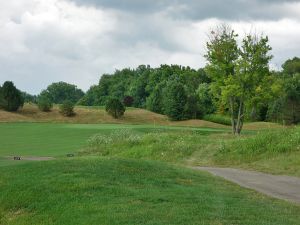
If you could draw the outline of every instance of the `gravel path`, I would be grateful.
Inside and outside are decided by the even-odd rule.
[[[287,176],[281,176],[266,174],[265,173],[248,171],[238,169],[226,168],[201,167],[193,167],[194,169],[203,170],[211,173],[215,175],[238,184],[243,187],[249,188],[273,197],[286,200],[291,202],[300,204],[300,178],[293,177]]]

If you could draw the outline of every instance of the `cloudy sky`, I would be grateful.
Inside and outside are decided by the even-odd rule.
[[[205,52],[205,44],[209,30],[220,23],[225,22],[229,24],[242,36],[249,32],[262,32],[269,36],[274,56],[272,66],[278,68],[288,58],[300,55],[300,1],[278,0],[189,0],[183,1],[175,0],[42,0],[1,0],[0,5],[0,83],[6,80],[13,80],[18,88],[34,94],[38,93],[52,82],[61,81],[71,82],[86,91],[91,84],[96,84],[103,73],[110,73],[117,69],[128,67],[135,67],[141,64],[148,64],[152,66],[157,66],[161,64],[175,64],[188,65],[195,68],[203,67],[205,63],[203,56]]]

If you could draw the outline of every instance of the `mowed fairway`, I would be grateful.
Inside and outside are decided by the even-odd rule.
[[[143,224],[180,225],[200,224],[205,225],[211,224],[216,225],[220,224],[265,225],[293,225],[300,224],[300,208],[282,201],[271,199],[255,192],[247,190],[206,173],[177,168],[162,163],[139,160],[98,158],[88,158],[57,160],[4,167],[0,167],[0,225],[30,225],[34,224],[45,225],[97,224],[106,225],[134,224],[139,225]]]
[[[227,129],[201,128],[196,128],[165,126],[140,125],[95,124],[67,124],[45,123],[0,123],[0,157],[16,155],[27,156],[61,156],[67,153],[74,153],[80,150],[85,145],[88,138],[94,134],[99,133],[108,133],[116,130],[125,129],[131,129],[140,132],[148,132],[154,129],[171,130],[196,130],[204,133],[219,132],[223,132]]]

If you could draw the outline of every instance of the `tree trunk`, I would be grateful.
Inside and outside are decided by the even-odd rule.
[[[240,135],[243,125],[244,109],[244,105],[243,98],[240,99],[239,108],[237,121],[236,130],[237,134]]]
[[[230,99],[230,106],[231,116],[232,132],[234,134],[236,134],[236,122],[234,112],[234,99],[232,96]]]

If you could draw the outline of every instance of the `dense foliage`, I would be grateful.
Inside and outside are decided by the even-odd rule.
[[[105,107],[107,112],[113,117],[115,118],[119,118],[124,115],[125,109],[126,111],[125,107],[121,101],[117,98],[111,98],[109,99],[108,99]]]
[[[73,103],[73,104],[77,103],[79,99],[80,99],[84,96],[84,92],[80,89],[79,89],[74,85],[63,82],[60,82],[56,83],[52,83],[52,84],[48,86],[46,90],[42,91],[40,95],[42,95],[46,96],[51,99],[51,102],[55,104],[61,104],[66,101],[69,101]]]
[[[37,101],[38,107],[41,111],[46,112],[52,111],[51,110],[53,106],[53,103],[52,103],[50,98],[44,95],[40,95]]]
[[[277,83],[281,85],[281,93],[279,97],[273,101],[269,102],[268,107],[266,114],[266,119],[273,121],[288,124],[296,124],[300,122],[300,58],[295,57],[295,58],[291,60],[287,60],[283,65],[283,71],[275,73],[277,79]]]
[[[209,83],[210,81],[203,69],[196,70],[189,67],[184,67],[176,65],[162,65],[158,68],[152,68],[149,66],[142,65],[135,69],[128,69],[118,70],[113,74],[110,75],[106,74],[101,77],[99,84],[90,88],[84,97],[80,100],[78,104],[87,105],[105,105],[108,98],[117,98],[125,103],[125,99],[129,104],[128,100],[132,101],[128,106],[132,106],[140,108],[146,108],[154,112],[169,115],[171,119],[179,120],[193,118],[200,118],[202,114],[197,103],[196,108],[194,103],[198,101],[198,95],[197,91],[200,84],[205,83]],[[184,96],[180,97],[180,104],[176,104],[174,99],[167,99],[171,96],[170,89],[174,82],[181,86],[180,90]],[[171,116],[172,112],[178,110],[179,114],[175,116]],[[213,108],[210,104],[202,108]],[[178,106],[180,108],[174,108],[174,105]]]
[[[22,107],[24,103],[24,99],[21,91],[17,89],[13,83],[14,82],[9,81],[5,81],[2,87],[0,85],[0,108],[2,108],[7,111],[16,111],[21,107]]]
[[[70,117],[75,115],[74,108],[74,103],[70,101],[67,100],[65,101],[61,104],[59,108],[60,108],[60,112],[63,116]]]
[[[22,92],[23,100],[24,98],[24,103],[37,103],[37,97],[36,95],[32,95],[26,92]]]

